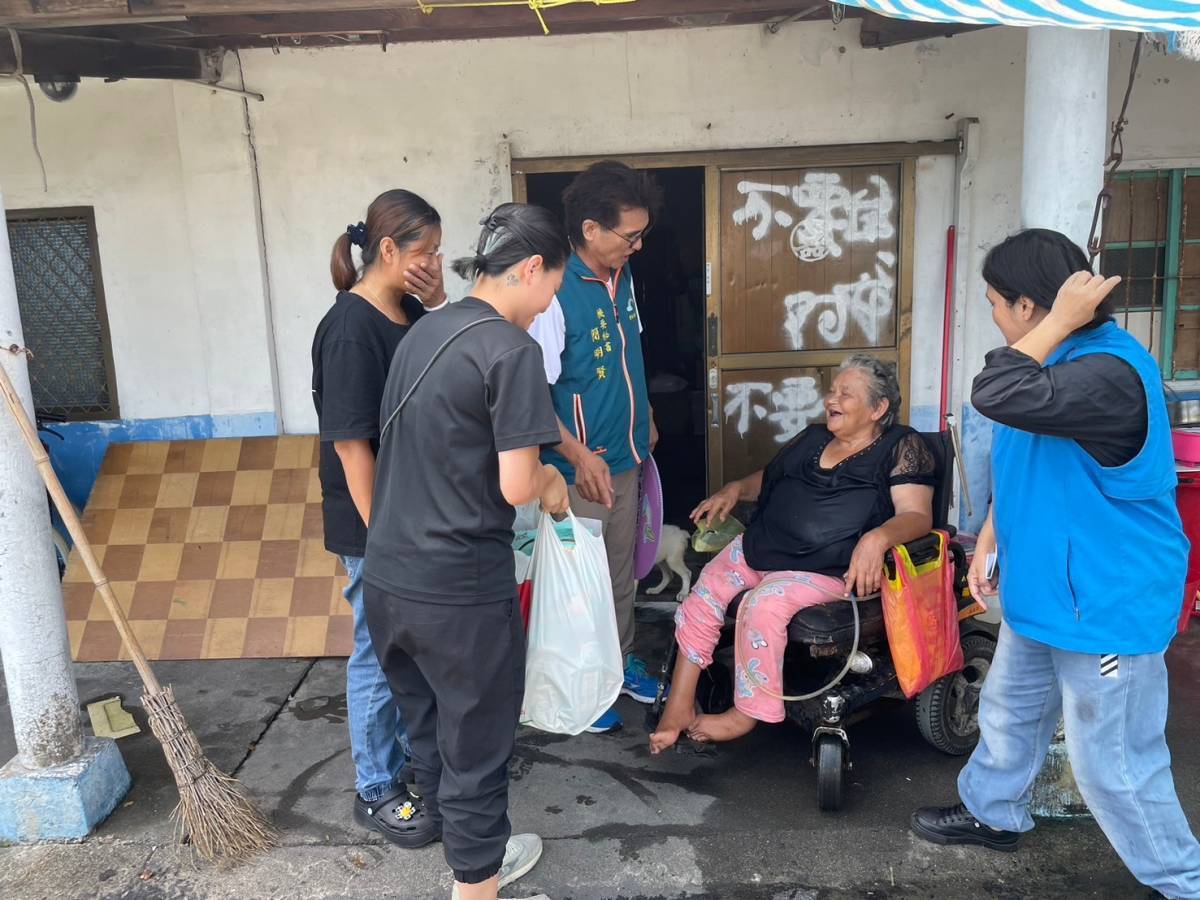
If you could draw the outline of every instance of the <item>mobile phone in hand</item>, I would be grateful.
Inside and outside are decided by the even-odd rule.
[[[998,584],[998,554],[994,551],[987,554],[985,561],[985,579],[995,588]]]

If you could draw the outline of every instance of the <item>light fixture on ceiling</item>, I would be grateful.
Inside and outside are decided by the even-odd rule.
[[[66,102],[75,96],[79,87],[79,78],[56,78],[38,78],[37,83],[42,92],[50,99],[56,102]]]

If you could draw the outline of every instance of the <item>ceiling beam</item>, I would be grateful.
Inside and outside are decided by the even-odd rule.
[[[217,80],[221,74],[217,63],[204,50],[140,44],[126,41],[35,31],[23,31],[18,34],[22,55],[22,71],[38,80],[75,80],[85,77],[120,79],[129,78],[160,78]],[[0,40],[0,71],[10,72],[16,69],[14,49],[10,40]]]
[[[282,16],[219,16],[188,19],[178,22],[91,28],[84,33],[149,42],[159,42],[182,46],[229,47],[322,46],[498,38],[543,35],[537,19],[527,7],[498,7],[491,9],[441,9],[428,16],[410,8],[374,11],[351,10],[335,13],[307,13]],[[571,6],[544,11],[552,35],[559,35],[676,28],[680,27],[755,24],[778,21],[796,9],[795,0],[660,0],[643,0],[639,4],[619,7]]]
[[[503,18],[538,24],[532,9],[522,5],[487,8],[436,8],[436,0],[430,13],[422,12],[416,0],[225,0],[0,0],[0,25],[17,25],[29,28],[84,27],[175,21],[186,18],[201,24],[211,18],[274,17],[291,20],[315,16],[331,18],[403,17],[413,23],[420,19],[437,29],[447,22],[462,26],[469,23],[478,29]],[[790,15],[812,5],[812,0],[696,0],[635,0],[625,3],[599,5],[584,2],[542,10],[553,32],[556,21],[567,27],[583,22],[635,22],[652,18],[667,19],[657,27],[713,24]]]
[[[859,43],[862,47],[872,49],[882,49],[903,44],[938,38],[948,38],[958,34],[992,26],[981,25],[929,23],[917,21],[890,18],[872,12],[863,12]]]
[[[396,0],[356,0],[349,2],[342,0],[0,0],[0,25],[21,25],[27,27],[68,27],[74,25],[120,24],[162,17],[173,18],[189,16],[244,14],[262,14],[349,9],[392,9],[398,5]]]

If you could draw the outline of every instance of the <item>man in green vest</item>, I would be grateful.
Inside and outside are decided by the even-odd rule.
[[[616,161],[602,161],[582,172],[563,193],[567,231],[574,251],[567,264],[563,284],[550,308],[535,321],[529,332],[540,343],[563,442],[543,454],[543,461],[557,466],[570,486],[571,506],[575,514],[603,522],[619,632],[625,657],[624,693],[641,703],[653,703],[658,682],[647,674],[645,664],[633,655],[635,583],[634,560],[641,465],[658,441],[648,397],[640,336],[642,328],[628,259],[639,250],[661,204],[661,190],[647,172],[638,172]],[[587,730],[596,733],[614,731],[623,724],[614,707]]]

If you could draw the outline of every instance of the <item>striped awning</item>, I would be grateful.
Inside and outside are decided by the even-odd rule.
[[[1034,26],[1051,25],[1090,29],[1105,29],[1150,32],[1169,32],[1200,29],[1200,0],[1142,0],[1135,2],[1120,0],[1047,0],[1038,3],[1031,0],[845,0],[846,4],[871,10],[888,17],[929,22],[986,25]]]

